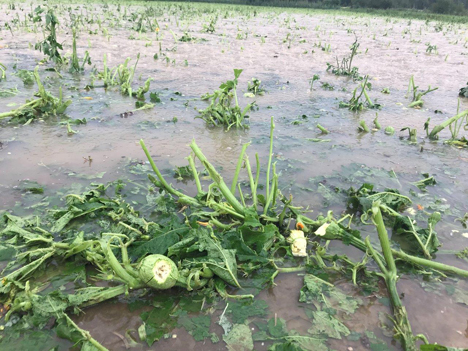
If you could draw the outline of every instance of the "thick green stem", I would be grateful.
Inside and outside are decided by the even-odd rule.
[[[231,189],[230,189],[232,194],[235,195],[236,193],[237,182],[241,167],[242,167],[242,163],[244,160],[244,155],[247,148],[250,144],[250,142],[243,145],[242,148],[241,152],[239,156],[237,165],[233,180],[231,185]]]
[[[321,134],[329,134],[329,131],[325,128],[319,124],[317,124],[317,128],[323,133]]]
[[[260,169],[261,169],[260,165],[259,156],[257,152],[255,155],[256,164],[256,168],[255,185],[255,197],[258,198],[258,196],[257,191],[259,182],[260,174]]]
[[[269,197],[270,197],[269,189],[270,185],[270,172],[273,153],[273,133],[275,126],[273,117],[271,117],[270,137],[270,141],[269,156],[267,169],[266,184],[266,202],[268,205],[270,201]],[[265,215],[267,212],[268,208],[269,207],[265,206],[264,213]]]
[[[466,111],[461,112],[440,124],[434,127],[432,131],[430,132],[429,137],[431,139],[435,139],[437,138],[437,134],[441,131],[446,127],[462,118],[466,116],[468,116],[468,110],[464,110]]]
[[[240,184],[238,184],[239,195],[241,200],[241,202],[245,209],[246,205],[245,201]]]
[[[276,201],[277,192],[278,184],[278,176],[276,173],[276,161],[273,165],[273,171],[272,188],[270,194],[267,194],[267,201],[265,205],[264,213],[266,214],[269,208],[270,204],[275,205]]]
[[[191,155],[190,154],[187,158],[188,161],[194,178],[196,183],[198,196],[199,194],[200,196],[203,192],[201,184],[195,164],[194,159],[195,158]]]
[[[63,314],[69,324],[73,326],[74,329],[81,333],[81,335],[97,349],[97,350],[102,351],[109,351],[108,349],[103,346],[97,341],[93,338],[89,332],[80,328],[74,323],[72,319],[67,316],[69,315]]]
[[[257,209],[257,198],[255,181],[253,177],[253,176],[250,163],[247,154],[245,157],[245,163],[249,178],[250,185],[252,198],[253,202],[253,207],[256,211]]]
[[[375,202],[372,207],[373,220],[378,232],[379,239],[381,244],[382,250],[383,255],[387,264],[387,268],[389,273],[396,275],[397,271],[395,263],[392,254],[387,232],[380,209],[380,202]]]
[[[430,268],[447,273],[464,277],[468,277],[468,271],[452,266],[438,262],[433,261],[418,257],[407,254],[402,251],[392,250],[392,255],[407,262],[412,264]]]
[[[468,271],[449,265],[414,256],[407,254],[402,251],[391,249],[392,255],[411,264],[426,267],[447,273],[464,277],[468,277]],[[332,227],[335,223],[331,223],[327,230],[325,235],[321,236],[323,239],[330,240],[341,240],[351,245],[364,252],[368,249],[365,242],[340,228]],[[377,255],[381,255],[378,252]]]
[[[110,241],[111,243],[112,239],[110,239],[107,244],[107,245],[103,243],[103,249],[105,250],[105,254],[109,264],[117,276],[121,278],[125,282],[132,288],[136,288],[141,287],[142,283],[126,271],[118,261],[112,251]]]
[[[193,140],[190,146],[196,156],[202,163],[212,179],[223,195],[228,203],[232,206],[235,211],[243,216],[244,216],[245,210],[241,203],[237,200],[228,187],[221,176],[216,170],[213,165],[209,163],[209,162],[201,150]]]
[[[390,243],[380,209],[380,202],[374,202],[372,206],[373,221],[377,229],[380,242],[384,258],[385,258],[387,268],[381,269],[385,280],[391,302],[393,307],[395,336],[399,339],[405,351],[416,351],[415,338],[413,334],[406,310],[402,303],[396,287],[396,283],[398,279],[396,265],[390,247]],[[374,257],[377,258],[375,254],[369,239],[367,238],[366,243]],[[383,263],[378,264],[382,265]]]
[[[16,109],[5,112],[4,113],[0,113],[0,119],[16,116],[14,115],[18,114],[22,110],[26,108],[34,106],[42,101],[40,100],[42,99],[35,99],[23,105]]]
[[[140,144],[152,168],[165,190],[171,194],[178,197],[186,203],[197,206],[200,205],[197,200],[180,192],[176,190],[166,181],[157,167],[150,154],[143,140],[140,138]]]
[[[144,139],[140,139],[140,144],[153,170],[157,176],[159,180],[165,189],[166,190],[173,195],[178,196],[183,196],[185,195],[177,191],[166,181],[157,167],[150,154],[143,140]]]

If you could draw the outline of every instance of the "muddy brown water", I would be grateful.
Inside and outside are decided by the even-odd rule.
[[[120,118],[120,113],[134,109],[134,99],[121,96],[117,89],[96,88],[88,92],[83,87],[90,82],[91,66],[86,66],[83,76],[64,73],[61,78],[39,66],[47,88],[56,93],[61,85],[65,96],[73,101],[66,113],[71,117],[88,119],[87,125],[72,126],[79,133],[68,137],[65,126],[44,120],[25,126],[11,126],[3,120],[0,124],[0,210],[8,210],[23,200],[16,188],[20,180],[31,179],[53,191],[77,182],[84,184],[90,181],[69,176],[75,174],[93,175],[106,172],[100,181],[109,181],[125,177],[125,165],[131,160],[146,161],[137,140],[143,138],[158,164],[165,170],[182,165],[190,151],[188,145],[193,138],[229,181],[242,144],[251,141],[248,153],[252,160],[256,151],[264,161],[267,155],[271,116],[275,117],[275,156],[281,172],[280,183],[283,193],[294,192],[298,204],[310,206],[316,215],[327,210],[315,194],[300,189],[310,186],[309,178],[339,174],[343,166],[354,164],[394,171],[405,190],[425,172],[435,176],[439,184],[429,191],[437,194],[460,213],[468,212],[466,200],[468,192],[468,154],[466,150],[427,141],[422,125],[430,117],[432,126],[457,113],[457,92],[468,81],[468,26],[444,23],[440,31],[436,22],[338,14],[312,11],[260,9],[255,14],[248,8],[205,5],[183,5],[181,9],[164,3],[151,5],[160,10],[160,15],[152,16],[160,25],[160,32],[139,33],[131,29],[132,23],[124,21],[114,28],[116,6],[77,2],[72,4],[73,12],[102,19],[107,37],[97,24],[87,24],[78,36],[78,55],[82,58],[86,49],[90,52],[93,65],[101,71],[105,53],[110,68],[142,54],[136,70],[135,87],[152,77],[151,90],[161,92],[162,102],[153,109],[137,112],[127,118]],[[415,333],[424,333],[433,341],[455,347],[467,347],[468,306],[457,303],[446,294],[425,292],[420,281],[403,276],[398,285]],[[1,97],[0,113],[20,105],[35,92],[36,87],[25,87],[13,73],[13,67],[32,70],[44,56],[32,48],[43,36],[42,31],[35,33],[32,26],[15,28],[11,21],[18,15],[22,21],[31,4],[19,5],[13,10],[1,3],[0,26],[7,22],[13,27],[13,34],[5,28],[0,33],[0,62],[7,66],[7,80],[0,83],[0,89],[17,87],[19,92],[15,97]],[[205,103],[196,99],[233,77],[233,68],[243,69],[239,82],[239,98],[241,107],[254,99],[242,96],[251,77],[260,78],[268,93],[255,99],[259,109],[250,113],[250,130],[225,132],[220,129],[207,128],[202,120],[194,118]],[[142,324],[138,313],[130,313],[123,302],[114,302],[88,309],[75,320],[110,350],[123,350],[126,346],[119,335]],[[347,55],[355,37],[360,41],[359,53],[353,62],[361,74],[369,74],[372,85],[370,96],[383,106],[380,111],[368,110],[357,114],[337,107],[340,100],[348,100],[358,83],[326,72],[326,63]],[[297,300],[303,277],[294,273],[277,277],[276,287],[262,292],[258,297],[268,302],[271,313],[285,319],[289,327],[305,333],[310,324]],[[390,309],[369,298],[347,324],[354,331],[370,330],[391,343],[378,328],[378,312],[390,313]],[[141,350],[152,349],[223,350],[225,344],[197,343],[183,330],[174,330],[177,337],[159,341],[150,348],[139,346]],[[458,250],[468,245],[463,228],[453,222],[455,216],[447,216],[438,226],[439,236],[446,250]],[[439,87],[425,97],[423,109],[410,109],[405,95],[411,74],[420,88]],[[71,54],[71,34],[66,6],[60,5],[57,13],[62,24],[58,34],[66,52]],[[382,127],[392,125],[397,133],[391,137],[380,131],[364,134],[357,132],[358,121],[365,120],[370,127],[377,111]],[[360,342],[333,340],[330,346],[338,350],[367,350]],[[405,127],[418,128],[418,146],[408,143],[405,132],[397,131]],[[438,260],[467,269],[468,264],[449,255],[438,255]],[[200,32],[214,14],[219,14],[214,34]],[[170,30],[179,38],[186,31],[197,40],[190,42],[175,42]],[[359,257],[357,251],[335,243],[331,246],[349,255]],[[145,11],[142,4],[126,5],[129,13]],[[328,136],[320,136],[316,127],[317,122],[330,131]],[[437,46],[438,53],[426,54],[426,43]],[[315,74],[321,77],[310,92],[309,80]],[[327,138],[331,142],[313,143],[306,138]],[[336,90],[326,91],[321,88],[321,82],[333,85]],[[460,109],[468,109],[468,98],[460,101]],[[194,192],[193,184],[179,185],[189,192]],[[441,140],[449,138],[449,131],[442,131]],[[256,343],[256,350],[266,349],[267,345]],[[390,94],[381,93],[382,88],[390,88]],[[212,331],[222,334],[217,324]],[[93,163],[83,162],[90,155]],[[330,52],[321,48],[330,45]]]

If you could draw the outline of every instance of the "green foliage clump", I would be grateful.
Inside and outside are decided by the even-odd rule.
[[[210,105],[205,109],[199,111],[200,115],[195,118],[202,118],[208,125],[215,126],[224,126],[228,131],[231,127],[240,128],[247,128],[245,121],[248,117],[247,113],[253,108],[255,102],[250,103],[242,110],[239,105],[237,93],[238,78],[243,71],[240,69],[234,69],[234,79],[226,81],[219,86],[219,89],[210,94],[206,94],[202,96],[202,100],[210,100]]]
[[[467,81],[467,85],[466,87],[462,87],[459,92],[459,96],[464,97],[468,97],[468,83]]]
[[[48,33],[46,37],[42,42],[38,42],[35,46],[35,49],[40,51],[49,57],[50,60],[57,64],[61,64],[64,63],[64,58],[60,55],[60,50],[63,50],[62,44],[57,42],[57,34],[56,32],[59,25],[59,21],[51,8],[47,12],[45,17],[46,21],[46,26],[45,28]]]

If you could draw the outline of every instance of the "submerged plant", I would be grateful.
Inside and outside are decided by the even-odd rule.
[[[218,18],[217,17],[213,17],[208,24],[203,24],[203,28],[202,31],[208,33],[214,33],[215,31],[215,25],[217,21]]]
[[[138,54],[137,59],[133,67],[129,67],[130,58],[127,58],[124,63],[114,68],[109,68],[107,64],[107,55],[104,55],[103,64],[104,67],[102,72],[98,72],[93,76],[93,80],[91,85],[93,88],[95,79],[102,79],[104,87],[120,86],[121,93],[124,95],[133,96],[132,85],[137,64],[139,63],[140,54]],[[149,81],[147,81],[144,86],[139,91],[140,96],[148,91],[143,92],[147,84],[149,90]]]
[[[46,91],[40,79],[37,66],[34,72],[34,77],[38,88],[37,99],[33,99],[27,102],[23,105],[13,110],[2,113],[0,113],[0,120],[6,118],[13,118],[16,120],[20,120],[24,122],[32,120],[38,117],[43,117],[53,115],[62,114],[71,103],[71,100],[64,101],[61,87],[59,90],[59,97],[54,97],[50,92]]]
[[[392,135],[396,132],[395,131],[394,127],[390,126],[388,126],[389,127],[386,127],[384,132],[386,132],[384,133],[388,135]]]
[[[59,24],[59,21],[51,8],[47,12],[45,17],[46,21],[46,26],[45,28],[48,33],[46,37],[43,41],[36,44],[35,49],[40,51],[49,57],[50,60],[57,64],[61,64],[65,62],[61,55],[59,50],[63,50],[62,44],[57,42],[57,35],[56,31]]]
[[[6,78],[6,66],[1,63],[0,64],[0,81],[5,80]]]
[[[368,94],[367,90],[370,86],[370,83],[368,83],[368,76],[366,76],[364,81],[358,87],[354,89],[353,94],[351,98],[348,102],[340,102],[339,105],[340,108],[347,108],[354,112],[361,111],[365,108],[376,109],[380,109],[381,105],[373,102]],[[358,93],[359,88],[362,90]],[[362,101],[362,97],[364,97],[364,101]]]
[[[429,134],[429,138],[433,140],[437,140],[438,138],[438,133],[439,133],[449,125],[452,129],[452,124],[454,124],[454,128],[456,127],[456,123],[460,120],[464,121],[463,120],[463,119],[468,118],[468,110],[464,110],[466,111],[461,112],[447,120],[436,126],[435,126]],[[458,129],[460,128],[459,126]]]
[[[309,79],[310,89],[310,91],[312,91],[314,82],[319,80],[320,78],[321,77],[317,74],[313,74],[315,75],[313,77]],[[323,87],[323,84],[322,85]]]
[[[438,54],[437,47],[436,45],[431,45],[430,43],[426,43],[426,53],[431,54],[433,53]]]
[[[136,97],[138,99],[144,99],[144,95],[149,91],[151,80],[152,82],[152,78],[148,78],[143,86],[139,87],[137,90],[137,91],[132,92],[132,95]]]
[[[314,220],[306,216],[307,210],[292,204],[293,198],[282,195],[273,158],[273,141],[274,123],[271,119],[270,140],[265,179],[260,181],[261,168],[258,154],[253,171],[246,152],[248,144],[243,144],[231,184],[227,184],[194,141],[189,145],[193,153],[188,158],[188,167],[184,173],[192,172],[197,194],[191,197],[174,188],[162,175],[142,139],[140,143],[156,176],[147,175],[154,187],[137,186],[148,190],[148,204],[155,222],[139,213],[122,196],[110,197],[106,192],[110,185],[94,185],[91,190],[66,196],[67,207],[47,212],[50,217],[33,219],[18,217],[6,212],[0,218],[0,235],[4,243],[3,255],[13,260],[2,273],[2,284],[0,288],[0,302],[9,308],[4,319],[15,321],[16,325],[30,328],[32,320],[39,329],[52,322],[59,335],[77,334],[83,336],[73,341],[88,349],[106,350],[89,333],[73,324],[68,314],[77,313],[83,308],[124,295],[139,296],[133,291],[141,289],[165,290],[178,287],[172,294],[181,293],[181,288],[187,291],[198,290],[204,301],[210,296],[218,296],[229,300],[254,299],[253,295],[239,295],[240,290],[228,294],[228,287],[241,288],[240,274],[247,277],[253,273],[263,275],[261,288],[272,284],[279,273],[307,271],[299,301],[314,304],[312,334],[313,345],[323,345],[323,333],[327,325],[327,336],[338,338],[351,333],[339,319],[331,304],[333,300],[348,300],[333,284],[313,274],[317,272],[351,273],[352,284],[357,285],[360,277],[375,277],[376,273],[365,269],[371,256],[382,271],[378,275],[385,279],[393,312],[394,333],[406,350],[412,351],[416,338],[428,342],[422,335],[414,336],[396,287],[398,276],[397,266],[400,262],[427,270],[429,274],[455,274],[468,278],[468,271],[420,257],[433,254],[439,245],[433,228],[440,217],[435,212],[428,222],[428,229],[420,229],[399,212],[412,205],[409,198],[392,189],[377,193],[369,183],[356,190],[350,188],[348,203],[353,203],[363,222],[369,219],[369,210],[376,225],[381,247],[363,240],[358,231],[342,224],[350,215],[335,219],[331,211],[325,216],[320,215]],[[47,269],[65,263],[78,266],[90,265],[93,269],[84,269],[79,282],[85,287],[66,289],[64,285],[44,291],[44,281],[49,280]],[[340,240],[359,249],[366,255],[362,262],[354,262],[345,256],[329,255],[325,246],[315,243],[313,248],[308,246],[311,233],[324,240]],[[411,239],[414,256],[399,249],[391,249],[385,225]],[[282,260],[306,258],[299,266],[283,267]],[[199,161],[208,176],[201,179],[195,161]],[[95,280],[112,282],[113,286],[101,287],[92,284]],[[247,184],[238,180],[242,168],[247,172]],[[275,339],[295,340],[279,331]],[[141,333],[149,332],[155,325],[141,327]],[[124,185],[115,181],[116,195]],[[80,220],[87,230],[78,233]],[[286,252],[281,260],[276,257],[279,250]],[[6,324],[6,333],[15,330],[10,324]],[[204,190],[202,183],[206,178],[210,182]],[[88,271],[99,272],[88,279]],[[175,313],[170,304],[167,313]],[[418,183],[429,183],[429,177]],[[295,230],[288,229],[295,221]],[[180,219],[176,212],[184,212]]]
[[[248,84],[247,90],[252,94],[255,96],[260,95],[260,96],[265,94],[266,91],[261,83],[261,80],[260,80],[256,78],[252,78],[252,79]]]
[[[466,87],[462,87],[459,92],[459,96],[463,97],[467,97],[468,99],[468,83],[467,81],[467,85]]]
[[[432,90],[430,85],[427,90],[418,92],[418,86],[415,85],[414,80],[414,76],[411,76],[409,83],[408,90],[407,94],[409,95],[412,94],[412,101],[409,106],[410,107],[414,107],[418,108],[422,107],[424,102],[423,103],[422,97],[425,95],[438,89],[438,87],[434,88],[432,88]]]
[[[377,230],[384,260],[376,251],[371,244],[369,237],[366,238],[365,243],[371,255],[381,271],[380,275],[385,281],[389,295],[390,301],[392,306],[394,319],[392,319],[394,326],[394,332],[395,338],[399,339],[405,351],[417,351],[415,341],[419,339],[428,344],[427,338],[423,335],[414,335],[410,324],[407,312],[401,301],[397,288],[398,274],[394,258],[392,254],[391,248],[387,231],[383,219],[379,201],[372,203],[372,218]]]
[[[369,133],[370,131],[370,130],[365,121],[366,120],[361,120],[359,123],[358,131],[359,130],[361,132]]]
[[[350,52],[349,56],[343,58],[339,61],[338,56],[336,59],[336,65],[333,65],[327,62],[327,71],[331,71],[334,74],[340,76],[349,76],[353,78],[353,80],[360,80],[364,79],[360,76],[358,68],[352,65],[354,57],[357,55],[357,51],[360,45],[356,39],[350,47],[351,52]]]
[[[406,127],[399,130],[402,131],[408,130],[409,135],[408,138],[412,143],[418,142],[417,141],[417,130],[414,128]]]
[[[131,87],[133,80],[137,64],[140,58],[140,54],[138,54],[137,59],[133,67],[133,68],[127,66],[131,58],[127,58],[124,63],[117,67],[117,71],[118,85],[120,85],[121,93],[124,95],[132,96],[132,87]]]
[[[84,67],[86,63],[91,66],[91,59],[88,51],[85,51],[85,55],[84,57],[81,66],[80,64],[77,53],[76,38],[76,30],[77,29],[73,28],[73,32],[72,57],[70,61],[70,71],[71,73],[75,73],[84,71]]]
[[[234,69],[234,80],[229,80],[220,85],[219,89],[210,94],[206,94],[202,96],[202,100],[207,100],[211,103],[206,109],[198,111],[200,115],[196,117],[204,120],[208,124],[212,126],[224,126],[228,131],[231,127],[240,128],[246,128],[245,119],[249,117],[247,114],[254,106],[255,102],[250,103],[242,110],[239,105],[237,93],[238,78],[243,71],[240,69]]]

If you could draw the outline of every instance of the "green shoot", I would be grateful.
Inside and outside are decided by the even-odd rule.
[[[336,66],[331,64],[327,62],[327,71],[331,71],[334,74],[340,76],[350,76],[354,80],[361,80],[363,79],[358,72],[358,68],[353,66],[352,63],[354,58],[357,54],[357,51],[360,45],[356,39],[350,47],[351,52],[349,56],[342,58],[341,63],[336,57]]]
[[[311,78],[309,79],[310,89],[310,91],[312,91],[314,82],[319,80],[320,78],[318,74],[316,74]]]
[[[4,66],[4,65],[0,63],[0,81],[5,80],[6,78],[6,66]]]
[[[77,53],[76,38],[76,29],[74,28],[72,29],[73,33],[72,55],[71,61],[70,59],[70,70],[69,68],[70,73],[76,73],[84,71],[84,67],[86,63],[91,66],[91,59],[88,51],[85,52],[85,56],[81,65],[80,65]]]
[[[368,76],[366,76],[364,82],[360,84],[357,88],[354,89],[353,94],[350,100],[347,102],[340,101],[339,106],[341,108],[347,108],[354,112],[361,111],[366,108],[375,109],[380,109],[381,105],[373,102],[368,94],[367,89],[371,86],[368,82]],[[363,96],[366,101],[360,101]],[[360,87],[361,89],[360,93],[357,92]]]
[[[423,103],[422,97],[425,95],[438,89],[438,87],[434,88],[432,88],[432,90],[430,85],[426,91],[418,92],[418,86],[415,85],[414,80],[414,76],[411,76],[408,88],[408,96],[411,92],[412,96],[412,101],[409,106],[410,107],[416,108],[420,108],[422,107],[424,102]]]

